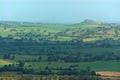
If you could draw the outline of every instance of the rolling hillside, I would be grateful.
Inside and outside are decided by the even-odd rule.
[[[27,39],[27,40],[31,39],[37,41],[45,40],[56,41],[70,41],[81,40],[85,42],[90,42],[100,40],[110,39],[111,40],[119,40],[120,34],[120,24],[112,24],[111,22],[111,24],[99,22],[87,19],[83,21],[84,22],[73,24],[46,24],[34,23],[30,23],[20,22],[22,23],[16,22],[0,22],[0,36],[3,37],[7,37],[17,39]]]

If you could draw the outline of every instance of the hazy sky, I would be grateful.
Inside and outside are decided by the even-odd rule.
[[[36,22],[53,23],[75,23],[80,22],[85,19],[92,19],[100,21],[113,22],[120,22],[120,0],[0,0],[0,21],[21,21]]]

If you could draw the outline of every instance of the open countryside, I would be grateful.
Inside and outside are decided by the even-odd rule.
[[[85,71],[89,71],[86,73],[93,74],[90,70],[97,72],[96,74],[103,76],[109,75],[109,73],[102,73],[99,71],[103,71],[120,72],[120,60],[119,41],[119,37],[120,35],[119,30],[120,24],[106,23],[99,22],[92,20],[86,19],[80,23],[74,24],[43,24],[37,23],[17,22],[0,22],[0,31],[1,35],[0,39],[1,45],[0,52],[1,58],[0,62],[1,68],[0,70],[3,72],[16,72],[11,74],[18,75],[20,76],[18,72],[30,75],[30,73],[38,75],[48,75],[52,74],[65,75],[73,75],[82,74],[84,70]],[[112,77],[115,75],[111,75]]]
[[[120,13],[120,0],[0,0],[0,80],[120,80]]]

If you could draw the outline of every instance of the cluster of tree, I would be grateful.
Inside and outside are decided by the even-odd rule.
[[[97,77],[89,76],[66,76],[68,75],[64,76],[53,75],[51,76],[42,76],[39,78],[34,79],[32,76],[24,76],[19,79],[20,80],[104,80],[102,79]],[[108,79],[107,78],[107,80],[108,80]]]
[[[24,60],[21,61],[30,62],[38,62],[42,61],[51,62],[86,62],[101,61],[111,61],[109,60],[119,61],[120,60],[120,56],[118,56],[112,52],[107,52],[104,54],[97,55],[87,54],[81,54],[83,53],[79,54],[73,54],[75,55],[70,54],[58,55],[51,55],[53,56],[49,55],[51,56],[48,55],[47,54],[45,59],[41,57],[43,56],[41,55],[42,56],[36,55],[36,58],[30,59],[28,58],[27,60],[27,58]],[[4,54],[3,56],[3,60],[4,59],[16,60],[16,56],[19,56],[19,55],[14,56],[16,55],[10,54]],[[18,60],[16,61],[20,61],[22,60]]]
[[[97,76],[96,72],[90,69],[90,67],[86,67],[88,68],[84,70],[79,70],[75,68],[69,68],[71,67],[63,69],[62,68],[60,69],[55,69],[55,70],[51,68],[48,67],[48,65],[45,69],[45,70],[36,71],[33,69],[28,69],[24,68],[25,63],[23,62],[19,62],[19,63],[15,65],[13,64],[6,65],[0,68],[0,72],[9,72],[9,71],[13,72],[17,72],[25,74],[32,74],[47,75],[55,75],[53,74],[62,75],[79,75],[83,76],[81,75],[85,76],[83,75],[88,76]],[[56,70],[58,71],[55,71]]]
[[[57,80],[102,80],[101,77],[100,79],[98,74],[95,74],[97,73],[89,68],[91,67],[88,67],[84,70],[79,70],[71,68],[61,69],[60,69],[57,71],[55,71],[47,67],[46,66],[45,70],[43,70],[37,71],[37,72],[32,69],[26,69],[23,67],[25,63],[21,62],[18,63],[20,64],[15,65],[9,64],[11,65],[6,65],[0,68],[0,72],[10,72],[8,71],[13,72],[18,72],[20,74],[26,74],[39,75],[43,75],[45,77],[49,77],[50,78],[48,79],[52,80],[53,77],[52,76],[57,75],[55,76],[57,76]],[[32,77],[22,76],[21,76],[20,80],[33,80],[33,79]],[[43,80],[43,77],[39,77],[42,78],[39,80]],[[52,77],[50,77],[48,76],[51,76]]]
[[[22,40],[21,38],[21,40],[10,38],[6,38],[0,37],[0,52],[1,54],[4,53],[4,59],[14,59],[15,57],[10,55],[16,54],[20,54],[35,55],[46,55],[49,56],[48,59],[45,61],[56,61],[73,62],[83,62],[92,61],[109,60],[120,60],[120,56],[118,56],[114,54],[107,54],[106,56],[106,53],[102,55],[92,56],[85,56],[77,55],[77,53],[80,53],[80,50],[78,49],[86,47],[88,48],[105,47],[106,48],[110,47],[110,48],[114,46],[115,47],[119,47],[119,44],[114,45],[110,43],[111,42],[105,40],[101,41],[99,41],[92,43],[77,42],[71,41],[60,42],[58,41],[44,41],[38,42],[31,40]],[[32,62],[35,61],[41,61],[41,59],[35,59],[37,60],[32,60]],[[64,56],[56,56],[60,54],[62,55],[66,55]],[[48,55],[57,55],[55,56],[50,56]],[[30,62],[30,60],[27,60],[27,62]],[[72,55],[74,54],[75,56],[71,56],[72,53]],[[74,51],[69,51],[72,50]]]
[[[35,59],[30,59],[32,60],[28,59],[24,61],[26,62],[38,62],[42,61],[42,57],[38,55],[39,57]]]
[[[4,65],[4,66],[0,68],[0,72],[10,72],[8,71],[13,72],[17,72],[21,73],[30,74],[34,73],[34,70],[32,69],[28,69],[24,68],[25,62],[21,62],[23,61],[19,62],[18,64],[14,64]]]
[[[114,53],[110,54],[111,53],[105,53],[107,54],[95,55],[76,55],[78,54],[74,55],[60,56],[48,56],[47,61],[50,62],[86,62],[99,61],[103,61],[114,60],[118,61],[116,60],[120,60],[120,56],[115,55]]]

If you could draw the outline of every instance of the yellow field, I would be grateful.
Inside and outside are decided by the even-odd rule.
[[[17,62],[15,62],[10,60],[0,59],[0,66],[8,65],[9,64],[13,64]]]

